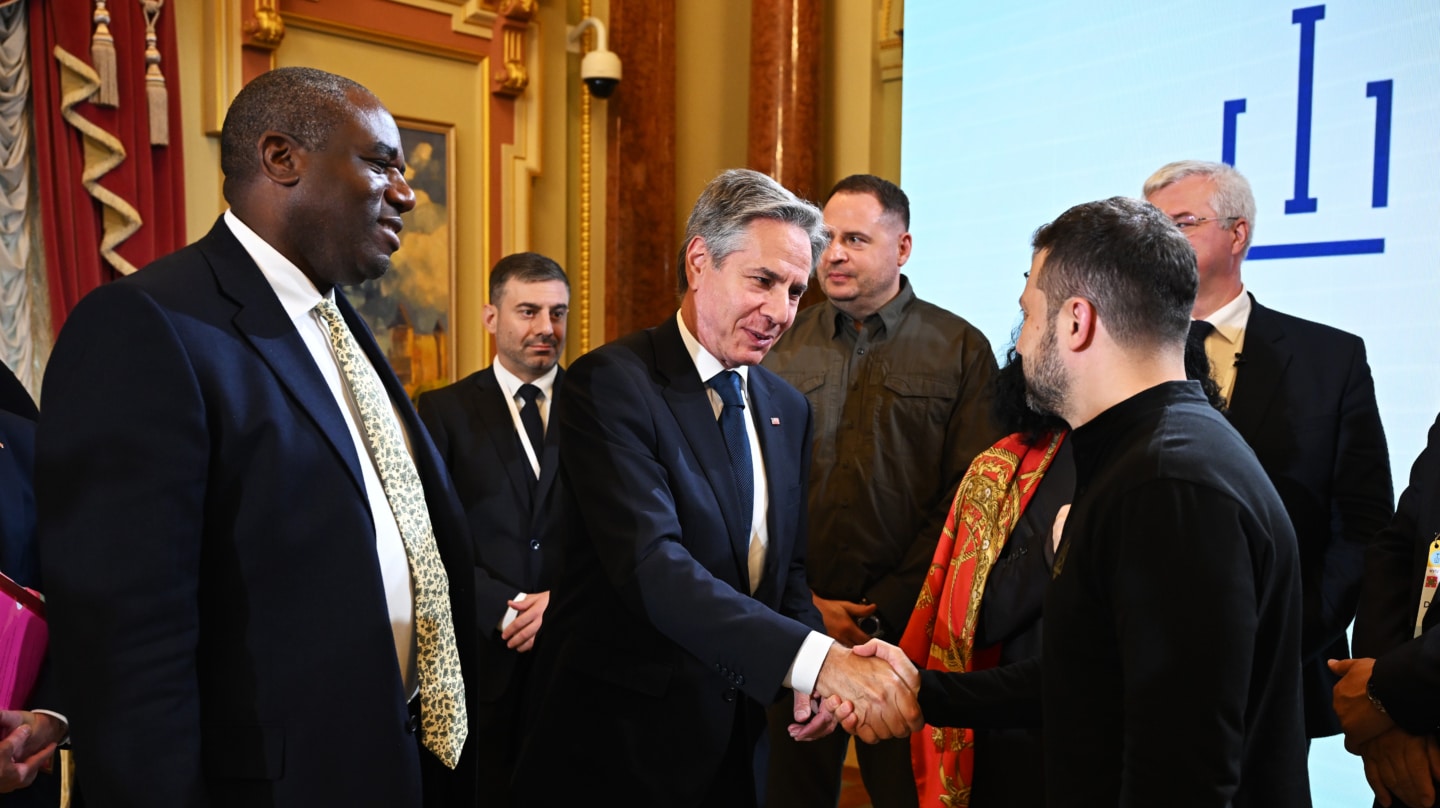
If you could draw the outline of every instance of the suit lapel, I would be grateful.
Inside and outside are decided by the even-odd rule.
[[[1227,415],[1232,424],[1240,434],[1248,439],[1260,433],[1260,426],[1277,392],[1291,357],[1285,346],[1285,333],[1270,311],[1256,302],[1251,296],[1252,309],[1247,324],[1242,360],[1236,370],[1236,376]]]
[[[233,319],[235,327],[257,351],[327,440],[347,469],[358,493],[364,497],[363,480],[352,437],[332,393],[307,347],[264,276],[222,219],[198,245],[209,261],[221,291],[241,307]]]
[[[668,383],[663,392],[665,400],[702,468],[720,505],[741,581],[748,585],[747,562],[749,514],[742,515],[727,448],[705,386],[680,336],[676,319],[672,318],[657,328],[655,338],[657,370],[666,377]]]
[[[493,368],[488,368],[474,377],[474,382],[480,390],[480,395],[467,398],[472,415],[480,425],[480,430],[491,442],[504,470],[525,510],[530,511],[535,478],[522,446],[503,392],[495,376]]]

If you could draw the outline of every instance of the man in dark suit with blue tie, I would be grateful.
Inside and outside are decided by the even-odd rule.
[[[796,690],[792,737],[808,738],[833,729],[832,695],[853,705],[867,740],[903,734],[921,726],[913,694],[919,679],[904,680],[880,659],[857,657],[825,636],[805,579],[806,489],[812,422],[805,398],[758,364],[791,323],[816,262],[829,239],[819,210],[755,171],[733,170],[710,182],[691,212],[679,269],[682,300],[677,316],[588,353],[572,364],[555,415],[571,522],[564,567],[536,649],[537,685],[514,779],[524,805],[569,805],[576,791],[639,806],[742,806],[758,804],[757,769],[766,759],[764,707]],[[576,745],[577,732],[602,741]]]
[[[468,752],[463,673],[471,672],[475,639],[471,551],[450,480],[421,422],[366,326],[336,288],[385,274],[400,243],[401,215],[414,206],[397,126],[377,97],[351,80],[309,68],[283,68],[262,74],[241,90],[228,110],[220,141],[225,196],[231,207],[201,240],[85,297],[66,321],[48,365],[37,445],[37,498],[42,569],[50,598],[51,658],[76,751],[78,780],[89,805],[256,806],[374,805],[401,808],[474,804],[473,754]]]
[[[558,363],[564,347],[570,291],[567,277],[556,261],[529,251],[503,257],[491,270],[489,303],[484,307],[484,323],[496,344],[495,363],[452,385],[420,395],[417,408],[450,472],[470,526],[475,565],[474,584],[477,628],[480,634],[478,675],[470,681],[481,804],[502,808],[511,802],[510,783],[521,728],[519,714],[533,656],[531,651],[549,601],[551,586],[561,562],[561,515],[557,482],[558,452],[557,431],[544,428],[565,376]]]
[[[1336,735],[1342,729],[1330,702],[1336,676],[1326,667],[1327,659],[1349,657],[1346,630],[1356,613],[1366,543],[1392,517],[1394,504],[1387,447],[1363,340],[1356,335],[1269,309],[1244,290],[1240,268],[1252,241],[1256,205],[1248,181],[1230,165],[1200,161],[1180,161],[1159,168],[1144,184],[1144,197],[1172,218],[1198,254],[1199,287],[1193,311],[1192,340],[1202,338],[1214,377],[1228,403],[1226,417],[1254,451],[1279,494],[1294,527],[1299,549],[1302,596],[1301,664],[1307,738]]]

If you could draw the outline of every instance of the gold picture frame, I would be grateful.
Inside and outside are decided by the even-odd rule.
[[[370,328],[413,401],[420,393],[452,383],[456,378],[455,297],[456,259],[454,124],[396,117],[407,164],[405,176],[417,199],[413,210],[404,214],[400,248],[392,257],[394,267],[380,278],[346,288],[345,293]]]

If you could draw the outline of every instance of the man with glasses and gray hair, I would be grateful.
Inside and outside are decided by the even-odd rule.
[[[1303,599],[1302,674],[1307,738],[1335,735],[1342,729],[1330,702],[1336,678],[1325,663],[1349,657],[1346,633],[1357,607],[1366,544],[1391,518],[1394,504],[1387,448],[1363,341],[1357,335],[1267,309],[1245,290],[1240,270],[1253,239],[1255,203],[1248,181],[1230,165],[1193,160],[1167,163],[1144,182],[1143,195],[1174,221],[1196,250],[1200,278],[1189,339],[1203,341],[1215,379],[1228,403],[1227,418],[1255,452],[1282,499],[1298,539]]]

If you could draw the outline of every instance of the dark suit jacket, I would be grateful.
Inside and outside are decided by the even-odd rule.
[[[453,774],[420,747],[408,716],[376,554],[375,533],[353,440],[321,373],[263,275],[222,220],[201,241],[86,296],[67,320],[48,366],[37,448],[37,494],[42,567],[49,590],[52,658],[77,755],[79,780],[90,805],[236,806],[423,805],[443,805],[460,804],[474,793],[467,759]],[[448,575],[462,665],[470,666],[474,637],[470,550],[448,476],[395,375],[354,310],[337,294],[337,304],[393,400],[406,429]]]
[[[812,424],[805,398],[763,367],[749,369],[750,408],[762,447],[770,498],[765,576],[754,596],[748,595],[747,550],[750,515],[741,511],[722,435],[704,385],[672,319],[658,327],[639,332],[584,355],[571,366],[556,411],[564,482],[574,519],[565,565],[536,647],[536,674],[547,681],[535,700],[514,781],[527,787],[530,804],[569,804],[576,782],[593,795],[620,796],[631,805],[695,805],[725,778],[750,772],[720,770],[733,731],[744,733],[741,743],[757,745],[764,736],[763,707],[783,695],[783,679],[809,631],[824,631],[805,580],[805,498]],[[601,742],[575,746],[577,721],[600,735]]]
[[[1252,447],[1279,494],[1296,532],[1299,550],[1303,607],[1301,655],[1307,737],[1324,737],[1341,731],[1330,700],[1336,677],[1326,668],[1327,659],[1349,657],[1345,632],[1356,611],[1366,542],[1389,521],[1394,505],[1387,448],[1363,341],[1355,335],[1268,309],[1252,298],[1252,307],[1228,413],[1230,422]]]
[[[446,387],[420,395],[418,409],[453,480],[469,523],[475,566],[473,574],[477,628],[483,641],[479,645],[479,669],[471,684],[471,697],[482,701],[497,699],[504,693],[520,655],[504,646],[497,627],[506,612],[507,602],[519,592],[534,593],[551,589],[560,562],[561,536],[557,531],[562,515],[556,481],[559,462],[557,429],[547,429],[539,480],[534,475],[493,368],[486,368]],[[553,422],[555,394],[562,388],[563,369],[556,376],[550,408]]]
[[[1408,487],[1401,496],[1397,512],[1388,527],[1376,535],[1366,552],[1364,585],[1354,632],[1355,656],[1376,658],[1371,680],[1372,690],[1398,725],[1415,734],[1434,734],[1440,726],[1440,629],[1440,599],[1429,608],[1423,622],[1424,633],[1418,638],[1412,636],[1431,543],[1440,535],[1440,418],[1430,429],[1427,446],[1413,466]]]
[[[0,408],[0,571],[24,586],[40,589],[40,572],[34,537],[36,517],[33,484],[35,422]]]

